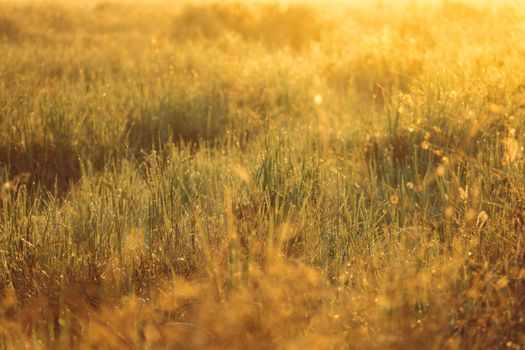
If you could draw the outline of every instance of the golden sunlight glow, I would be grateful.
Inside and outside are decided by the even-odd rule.
[[[525,349],[525,6],[522,0],[311,0],[267,1],[171,0],[0,0],[0,349],[22,349]]]

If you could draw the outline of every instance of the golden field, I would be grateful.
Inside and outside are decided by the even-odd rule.
[[[259,2],[81,1],[0,1],[0,349],[525,349],[525,179],[523,151],[525,131],[525,8],[519,1],[437,1],[303,2],[283,3]]]

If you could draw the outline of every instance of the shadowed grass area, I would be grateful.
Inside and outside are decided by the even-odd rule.
[[[370,4],[264,4],[104,2],[93,4],[54,4],[0,3],[0,348],[234,348],[395,349],[418,348],[460,349],[525,347],[525,217],[525,185],[523,155],[525,109],[524,12],[518,4],[488,2],[472,5],[457,0],[436,3]]]
[[[208,4],[200,5],[188,4],[175,19],[174,38],[185,40],[191,40],[196,38],[215,39],[229,33],[240,36],[244,40],[259,42],[271,48],[279,48],[288,47],[297,51],[302,49],[313,42],[318,42],[330,27],[329,21],[316,13],[314,9],[308,6],[299,4],[290,5],[284,8],[276,4],[249,6],[238,4]]]

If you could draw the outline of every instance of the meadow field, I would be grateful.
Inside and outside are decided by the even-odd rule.
[[[101,1],[7,1],[0,1],[0,349],[525,349],[525,17],[525,5],[520,1],[468,1],[464,0],[319,2]]]

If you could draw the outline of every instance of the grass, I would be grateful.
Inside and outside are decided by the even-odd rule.
[[[525,103],[524,29],[525,13],[517,2],[442,2],[362,5],[189,3],[176,5],[140,2],[60,3],[4,2],[0,6],[0,348],[261,348],[456,349],[525,348],[525,176],[523,158]]]

